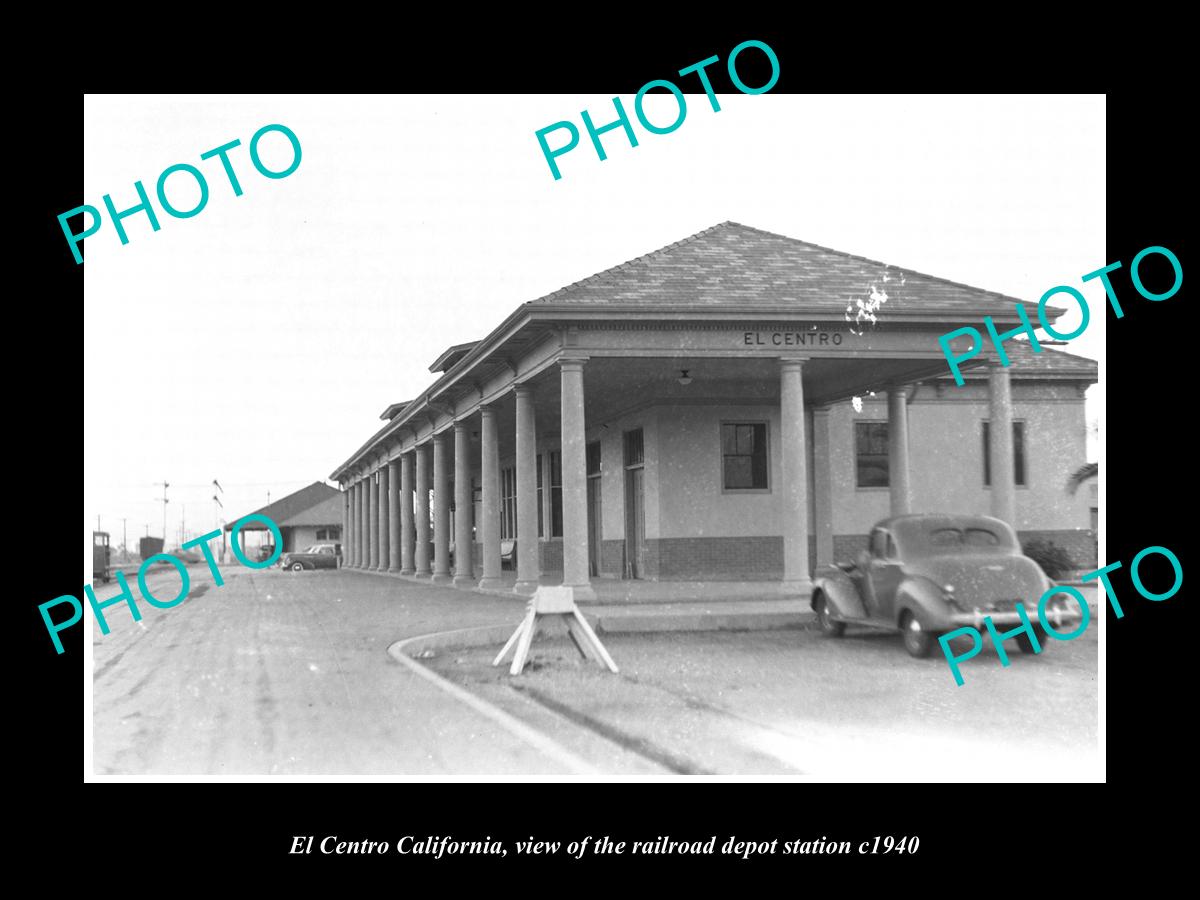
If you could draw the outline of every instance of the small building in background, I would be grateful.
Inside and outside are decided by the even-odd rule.
[[[339,490],[322,482],[315,482],[310,485],[226,524],[225,531],[231,531],[235,523],[248,515],[265,516],[279,527],[283,540],[282,552],[300,551],[319,541],[340,541],[342,536],[342,498]],[[261,521],[253,520],[240,527],[241,541],[245,549],[247,533],[257,533],[262,546],[272,546],[268,526]]]

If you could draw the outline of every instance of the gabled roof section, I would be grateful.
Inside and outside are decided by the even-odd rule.
[[[334,491],[333,495],[299,512],[288,518],[286,525],[291,526],[321,526],[338,525],[342,524],[343,507],[344,503],[340,492]]]
[[[428,368],[431,373],[445,372],[460,360],[477,345],[480,341],[473,341],[450,347],[439,356]]]
[[[405,409],[412,401],[409,401],[403,401],[389,405],[378,418],[388,422]]]
[[[724,222],[663,248],[587,278],[526,304],[532,306],[638,305],[697,307],[742,304],[755,307],[804,308],[824,307],[839,320],[856,301],[887,294],[877,313],[884,319],[889,312],[961,312],[972,305],[992,307],[1000,303],[1011,315],[1014,303],[1035,307],[1026,301],[731,222]]]
[[[1004,349],[1009,359],[1012,378],[1047,378],[1096,382],[1098,378],[1098,363],[1094,360],[1058,349],[1061,344],[1040,340],[1041,351],[1035,353],[1027,340],[1012,340],[1004,343]],[[987,377],[987,367],[963,370],[964,379]],[[953,382],[953,374],[946,374],[944,378]]]
[[[341,491],[322,482],[315,482],[310,485],[256,510],[248,515],[258,515],[267,517],[281,527],[299,524],[335,524],[341,522],[340,510],[334,519],[321,522],[310,522],[304,517],[307,511],[331,499],[340,499]],[[245,527],[249,530],[261,530],[267,528],[262,522],[251,522]],[[225,525],[225,531],[231,531],[234,521]]]

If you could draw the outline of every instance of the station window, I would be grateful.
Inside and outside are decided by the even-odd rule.
[[[767,428],[765,422],[752,423],[722,423],[723,490],[768,490]]]
[[[624,465],[628,468],[636,467],[644,465],[644,440],[643,429],[638,428],[624,432]]]
[[[860,488],[889,487],[888,422],[869,422],[859,421],[855,423],[856,485]]]
[[[1026,471],[1025,440],[1025,422],[1021,420],[1013,420],[1014,477],[1015,486],[1027,486]],[[983,456],[983,483],[985,487],[991,485],[990,474],[990,422],[986,420],[982,424]]]

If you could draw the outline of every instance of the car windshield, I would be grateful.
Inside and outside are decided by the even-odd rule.
[[[1008,536],[995,529],[978,525],[938,525],[922,530],[918,536],[931,552],[938,554],[948,553],[985,551],[989,549],[1002,550],[1009,548]]]
[[[318,553],[320,548],[319,549],[319,545],[314,545],[307,548],[302,552],[307,554]]]

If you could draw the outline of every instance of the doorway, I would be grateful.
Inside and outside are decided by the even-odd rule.
[[[589,575],[593,577],[599,576],[601,571],[602,526],[601,499],[601,444],[597,441],[587,445],[586,451],[587,469],[587,504]]]
[[[644,488],[644,442],[642,429],[638,428],[624,433],[625,509],[625,565],[624,578],[639,579],[644,577],[645,533]]]

